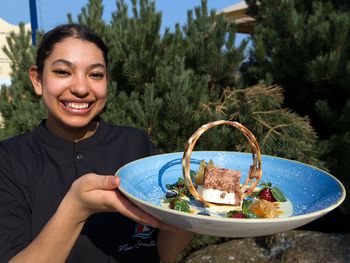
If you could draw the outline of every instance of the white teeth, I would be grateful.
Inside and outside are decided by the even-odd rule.
[[[77,103],[71,102],[67,102],[65,103],[66,107],[74,109],[85,109],[89,107],[89,103]]]

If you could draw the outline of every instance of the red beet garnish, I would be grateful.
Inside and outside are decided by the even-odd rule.
[[[237,213],[233,213],[231,217],[234,218],[245,218],[245,215],[241,212],[235,212]]]
[[[271,189],[269,188],[264,188],[264,189],[260,191],[259,195],[258,195],[260,199],[263,199],[270,202],[275,202],[277,201],[273,195]]]

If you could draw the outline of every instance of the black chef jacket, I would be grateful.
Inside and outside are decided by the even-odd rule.
[[[87,173],[95,173],[103,175],[113,175],[119,167],[133,160],[157,153],[146,134],[136,129],[127,127],[111,126],[100,119],[100,124],[95,134],[91,137],[75,143],[56,136],[49,132],[43,121],[34,131],[0,142],[0,262],[6,262],[30,243],[39,233],[54,213],[74,180]],[[156,235],[157,230],[134,222],[118,213],[99,213],[88,218],[77,241],[70,254],[67,262],[159,262],[156,246]]]

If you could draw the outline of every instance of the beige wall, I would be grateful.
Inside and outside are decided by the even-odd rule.
[[[6,84],[10,83],[10,63],[9,59],[5,54],[2,49],[7,44],[6,37],[9,36],[10,32],[13,31],[17,33],[19,29],[18,25],[13,25],[0,18],[0,85],[2,84]],[[25,26],[27,30],[30,30],[30,25],[29,23],[25,25]]]
[[[9,59],[3,51],[3,47],[7,44],[6,37],[9,36],[10,32],[13,31],[16,33],[20,31],[18,25],[13,25],[0,18],[0,86],[1,88],[1,84],[10,84],[11,80],[10,75],[11,68],[10,67],[10,61]],[[3,119],[0,111],[0,128],[4,128],[3,121]],[[26,24],[25,27],[28,30],[30,30],[30,24]]]
[[[3,128],[4,128],[3,118],[1,114],[1,111],[0,114],[0,129]]]

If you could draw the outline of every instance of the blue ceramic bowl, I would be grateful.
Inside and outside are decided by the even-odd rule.
[[[167,184],[175,183],[179,177],[183,177],[182,170],[182,152],[152,156],[137,160],[123,166],[116,173],[121,179],[120,190],[135,204],[150,214],[165,222],[193,232],[210,235],[232,237],[242,237],[268,235],[296,228],[312,221],[324,215],[341,204],[345,198],[345,188],[336,178],[326,172],[306,164],[286,159],[262,155],[262,168],[263,174],[261,182],[270,182],[275,186],[279,187],[293,205],[294,210],[292,216],[284,218],[262,219],[245,219],[217,218],[181,212],[162,207],[161,202],[165,195]],[[241,182],[245,180],[249,167],[252,163],[252,155],[248,153],[213,151],[194,151],[191,156],[191,170],[197,170],[201,160],[209,161],[211,159],[218,167],[240,170],[242,174]]]

